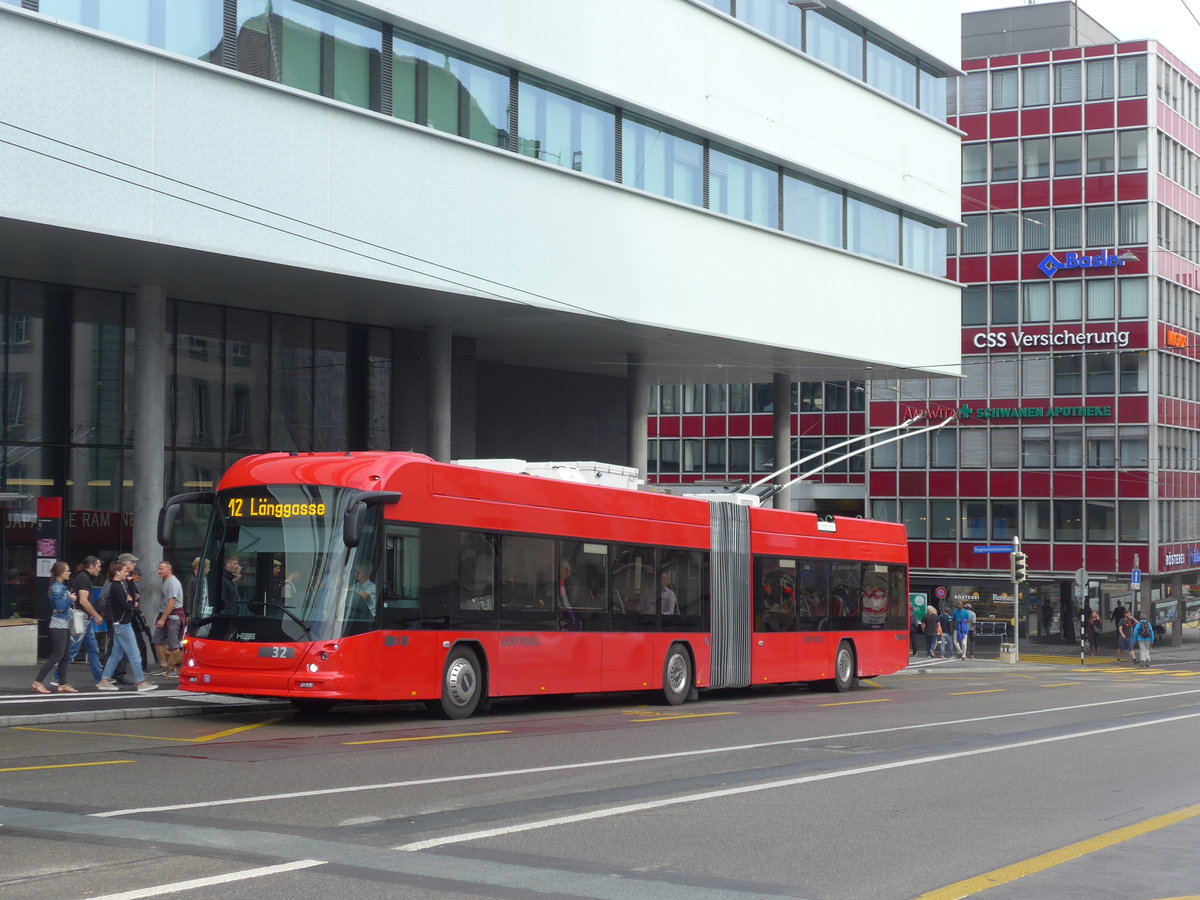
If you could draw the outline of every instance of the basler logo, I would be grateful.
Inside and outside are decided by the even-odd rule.
[[[1125,266],[1125,260],[1115,254],[1105,252],[1101,254],[1091,255],[1086,255],[1073,252],[1067,252],[1060,261],[1054,254],[1048,254],[1038,265],[1039,270],[1048,277],[1053,277],[1058,271],[1066,269],[1091,268],[1110,268],[1121,267]]]

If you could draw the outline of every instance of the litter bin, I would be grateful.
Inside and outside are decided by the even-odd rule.
[[[1011,643],[1006,643],[1002,642],[1000,646],[999,661],[1003,663],[1009,663],[1011,664],[1016,662],[1016,654],[1015,645]]]

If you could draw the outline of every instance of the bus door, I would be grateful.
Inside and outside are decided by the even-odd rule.
[[[756,557],[755,562],[755,585],[753,625],[751,640],[751,679],[754,684],[791,682],[797,680],[799,648],[799,612],[797,606],[797,560],[788,558]]]

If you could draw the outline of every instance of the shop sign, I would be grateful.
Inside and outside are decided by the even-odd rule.
[[[1177,566],[1186,564],[1186,555],[1181,552],[1177,553],[1170,553],[1164,554],[1163,563],[1164,567]]]
[[[1168,330],[1165,336],[1166,346],[1184,348],[1188,346],[1189,341],[1187,335],[1182,333]]]
[[[965,420],[974,417],[978,419],[1024,419],[1028,418],[1099,417],[1112,417],[1112,405],[1081,407],[993,407],[974,408],[964,405],[958,409],[958,418]]]
[[[1048,254],[1038,265],[1039,270],[1049,278],[1053,277],[1058,271],[1083,268],[1116,268],[1125,266],[1125,260],[1114,253],[1105,252],[1093,255],[1087,255],[1075,252],[1064,253],[1061,261],[1053,254]]]
[[[1101,347],[1114,346],[1122,349],[1129,345],[1131,336],[1129,331],[1086,332],[1082,330],[1065,330],[1031,333],[1018,329],[1005,331],[999,330],[981,330],[972,336],[972,344],[977,349],[1036,348],[1071,347]],[[1168,332],[1168,343],[1171,336]]]

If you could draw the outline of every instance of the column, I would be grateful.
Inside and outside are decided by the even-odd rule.
[[[1173,582],[1173,586],[1175,605],[1175,624],[1171,629],[1170,645],[1174,647],[1181,647],[1183,642],[1183,634],[1182,625],[1186,620],[1186,603],[1184,593],[1184,573],[1180,572],[1175,575]]]
[[[452,335],[449,326],[438,325],[429,327],[427,344],[428,358],[427,426],[428,455],[441,462],[449,462],[452,453],[451,434],[452,412]]]
[[[773,387],[774,467],[777,471],[791,464],[791,380],[789,375],[776,372],[773,376]],[[790,509],[790,488],[777,493],[773,499],[773,506],[778,509]],[[776,483],[785,484],[796,476],[796,472],[790,470],[777,477]]]
[[[156,564],[163,557],[164,549],[157,542],[158,513],[165,499],[164,477],[165,465],[166,402],[165,379],[168,346],[165,293],[160,285],[138,286],[135,292],[133,322],[135,328],[133,406],[136,424],[133,434],[133,550],[143,574],[140,587],[143,597],[143,612],[148,622],[152,623],[161,600],[161,582],[157,575]]]
[[[648,370],[641,354],[628,354],[626,374],[627,390],[627,406],[628,466],[637,468],[640,479],[646,480],[648,472],[648,433],[647,402],[649,386]]]

